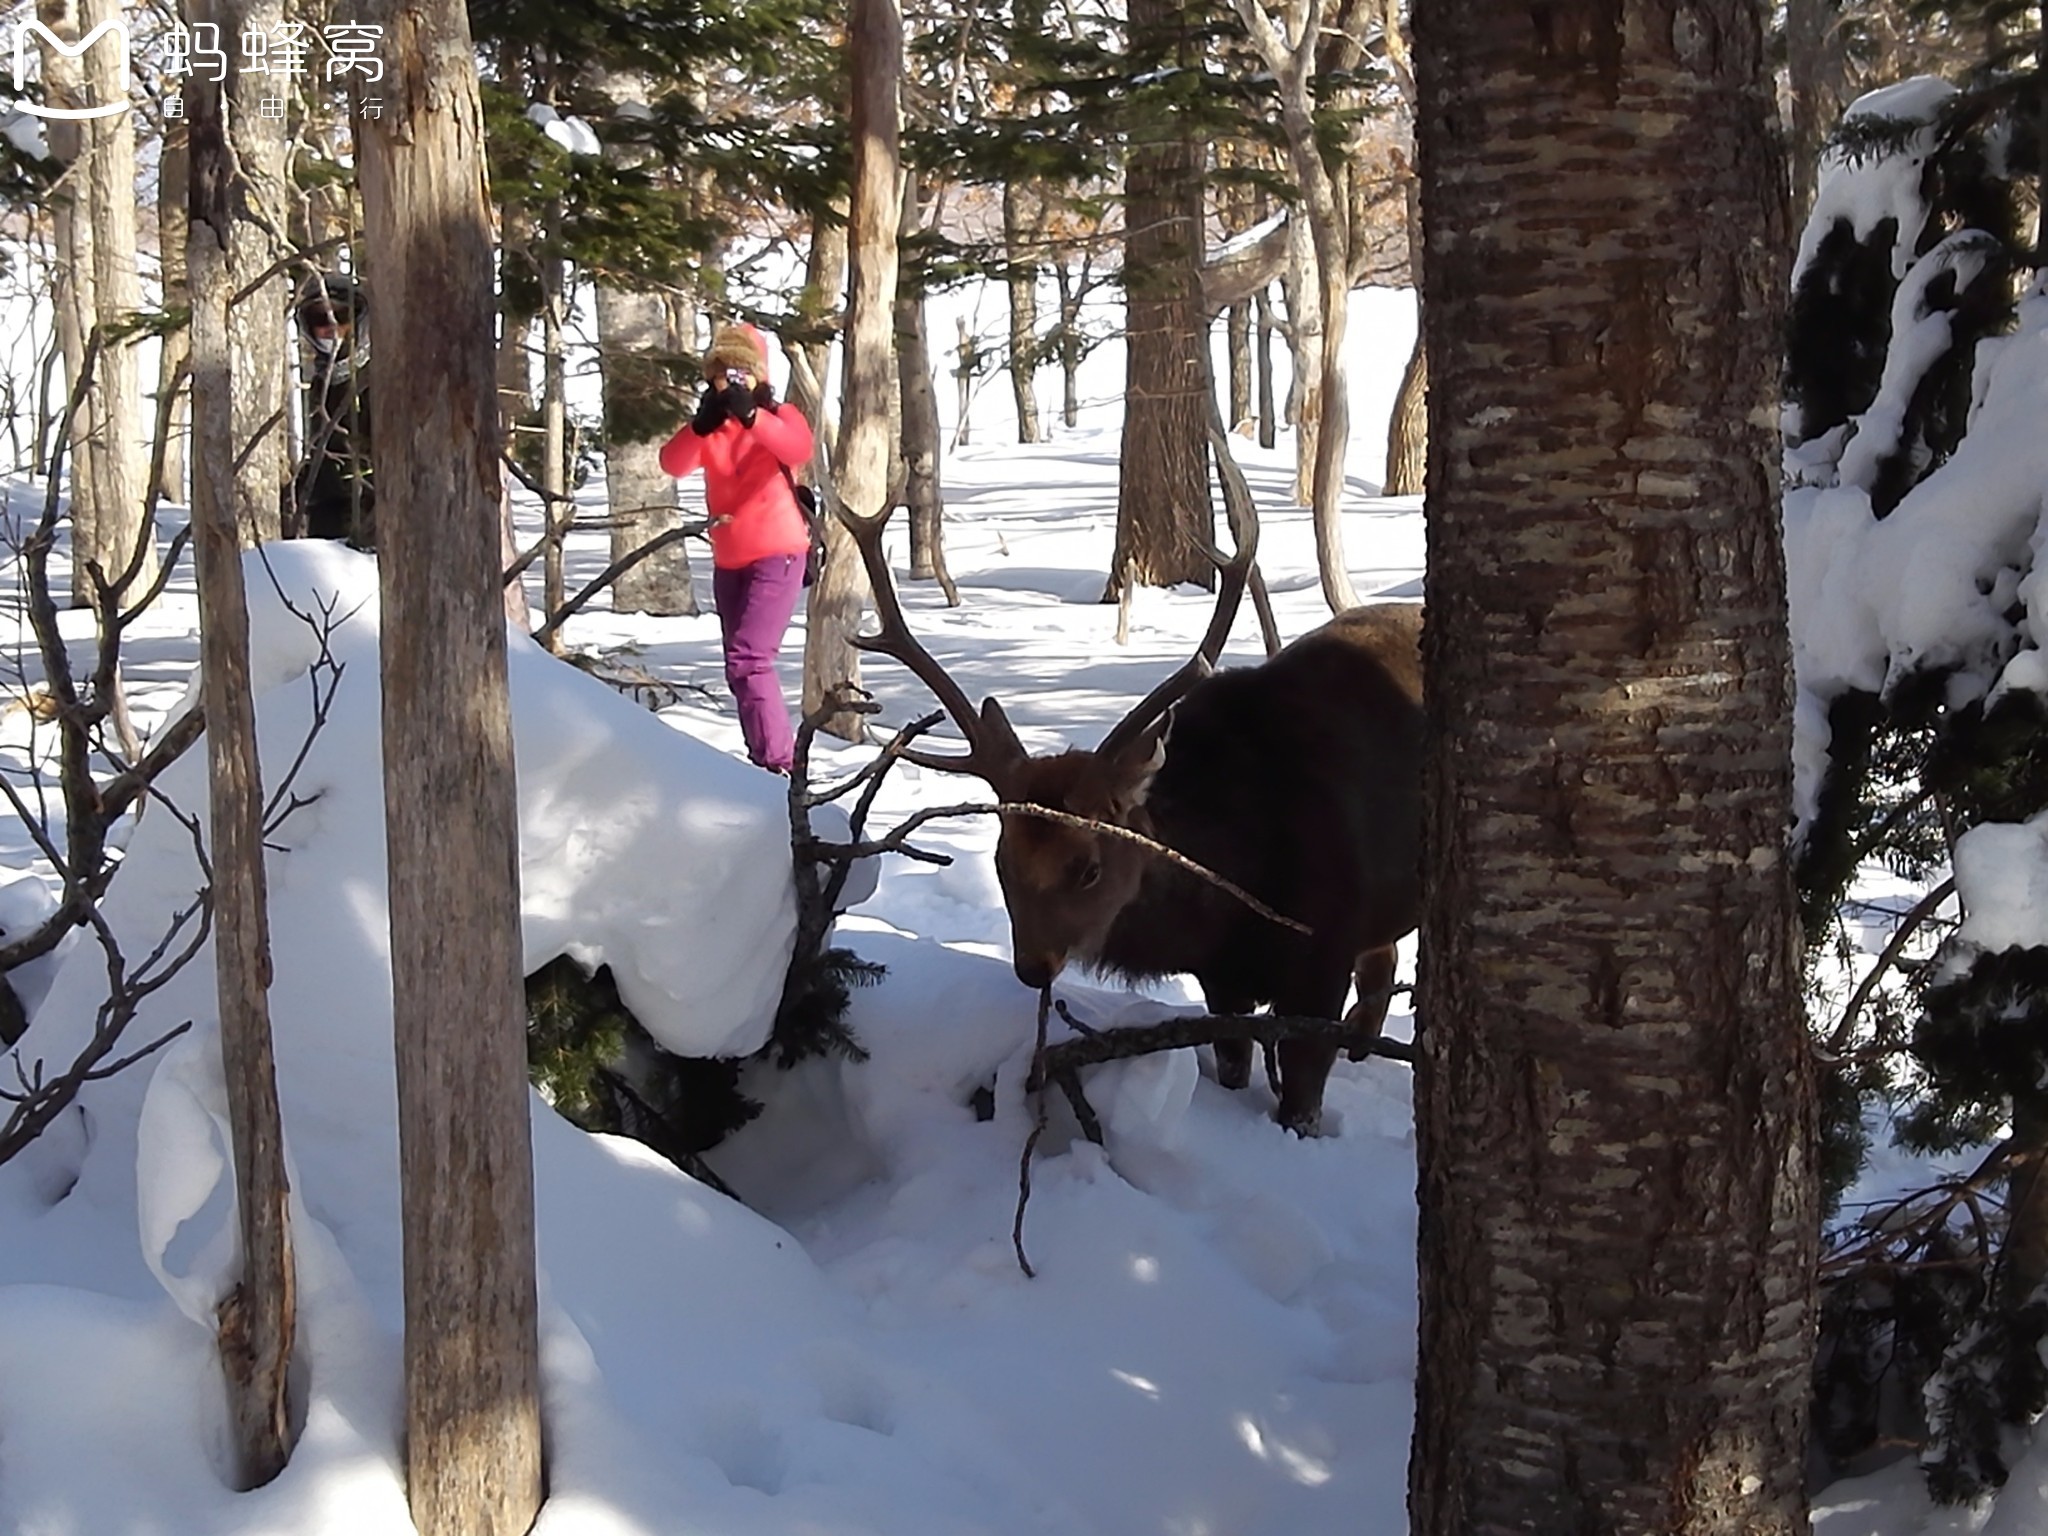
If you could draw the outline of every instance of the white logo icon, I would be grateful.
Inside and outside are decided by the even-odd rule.
[[[19,94],[26,79],[30,35],[38,34],[60,55],[77,59],[106,34],[112,33],[118,50],[121,76],[127,77],[130,70],[130,40],[125,24],[111,20],[103,22],[74,45],[68,44],[35,18],[18,23],[14,40],[12,77],[14,90]],[[126,110],[129,104],[126,100],[93,107],[63,108],[17,99],[14,105],[21,112],[47,119],[81,120],[109,117]]]

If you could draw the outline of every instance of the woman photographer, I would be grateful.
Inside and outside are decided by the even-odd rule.
[[[663,471],[678,478],[703,469],[714,565],[713,592],[722,632],[726,678],[735,698],[748,756],[759,766],[784,775],[790,771],[794,746],[793,724],[775,668],[775,658],[802,591],[811,532],[789,472],[810,460],[813,430],[796,407],[778,403],[768,381],[764,338],[750,324],[720,328],[703,362],[704,391],[694,419],[665,445],[659,457]]]

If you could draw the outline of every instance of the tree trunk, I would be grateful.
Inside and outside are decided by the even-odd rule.
[[[678,426],[675,384],[668,373],[673,360],[668,307],[659,294],[627,292],[599,282],[596,298],[600,354],[603,366],[606,473],[612,561],[624,559],[652,539],[682,524],[675,483],[659,466],[659,449]],[[698,612],[687,542],[677,540],[624,573],[612,587],[612,611],[694,617]],[[616,105],[645,108],[649,98],[645,77],[621,70],[606,76],[606,95]],[[607,156],[628,167],[644,165],[650,157],[644,149],[624,153],[607,146]]]
[[[1270,450],[1276,447],[1279,416],[1273,365],[1272,344],[1275,327],[1269,288],[1261,288],[1255,296],[1256,324],[1255,352],[1259,418],[1258,441],[1261,448]]]
[[[1425,489],[1427,361],[1423,335],[1418,322],[1418,332],[1399,384],[1390,421],[1383,494],[1393,496],[1417,494]]]
[[[1791,229],[1803,227],[1814,197],[1820,152],[1847,103],[1849,67],[1840,30],[1840,0],[1786,0],[1785,39],[1790,106],[1788,155],[1791,177]]]
[[[201,683],[209,754],[212,929],[221,1048],[232,1138],[242,1274],[219,1310],[219,1342],[243,1489],[267,1484],[284,1467],[291,1451],[287,1383],[296,1323],[295,1273],[267,991],[271,974],[264,847],[264,799],[256,739],[239,508],[263,490],[276,502],[274,470],[243,454],[236,426],[244,380],[233,338],[234,274],[248,263],[236,248],[252,231],[234,212],[252,189],[239,183],[261,156],[244,156],[239,134],[251,121],[238,114],[231,148],[220,84],[197,78],[187,87],[191,141],[189,251],[180,265],[190,273],[195,473],[191,514],[201,622]],[[217,22],[225,35],[240,35],[236,7],[189,0],[193,25]],[[276,381],[274,368],[254,382],[258,398]]]
[[[899,87],[903,68],[903,20],[896,0],[853,0],[850,23],[852,180],[848,222],[848,272],[841,432],[835,479],[839,500],[853,516],[880,517],[888,513],[889,401],[894,391],[891,335],[897,286],[901,172]],[[811,589],[809,618],[812,634],[806,648],[804,704],[806,714],[819,708],[835,685],[859,682],[858,653],[851,644],[867,589],[849,534],[835,524],[828,530],[835,549],[823,576]],[[847,740],[864,740],[864,717],[841,711],[821,727]]]
[[[1416,334],[1390,416],[1382,492],[1387,495],[1420,494],[1424,489],[1427,443],[1427,361],[1424,334],[1423,246],[1419,181],[1410,173],[1402,189],[1408,272],[1416,308]],[[1381,0],[1381,25],[1385,51],[1409,124],[1417,118],[1415,81],[1411,56],[1402,26],[1401,0]]]
[[[1204,552],[1211,542],[1213,521],[1206,436],[1211,405],[1206,316],[1202,301],[1202,156],[1186,123],[1177,112],[1132,144],[1127,156],[1125,263],[1127,362],[1115,549],[1104,601],[1121,601],[1129,583],[1170,586],[1185,582],[1213,587],[1214,573]],[[1165,38],[1183,67],[1194,58],[1186,12],[1170,0],[1133,0],[1128,9],[1133,39]]]
[[[2015,1097],[2007,1150],[2012,1169],[2007,1182],[2007,1237],[2000,1251],[1999,1283],[2005,1308],[2014,1312],[2028,1304],[2048,1277],[2048,1106],[2039,1093]]]
[[[847,267],[849,232],[844,218],[819,216],[812,218],[805,284],[798,301],[800,314],[835,329],[841,320],[841,297]],[[839,449],[837,424],[825,392],[831,349],[829,338],[784,345],[792,363],[790,398],[814,426],[824,465],[836,463]]]
[[[1228,398],[1228,420],[1233,431],[1248,422],[1252,414],[1252,303],[1247,299],[1231,305],[1227,313]]]
[[[533,1525],[541,1495],[533,1191],[521,960],[517,808],[506,674],[507,629],[500,582],[498,426],[493,348],[492,246],[478,86],[466,14],[459,0],[388,0],[371,19],[384,23],[385,115],[357,122],[367,248],[379,252],[376,473],[379,495],[384,769],[404,1248],[407,1487],[420,1536],[519,1536]]]
[[[895,345],[902,413],[902,455],[906,473],[903,502],[910,520],[910,574],[913,579],[937,580],[950,607],[959,604],[958,592],[945,564],[942,521],[943,499],[940,475],[940,428],[929,351],[924,295],[900,280],[900,276],[894,309]],[[913,175],[906,183],[901,228],[906,237],[916,233],[922,222],[917,178]]]
[[[84,154],[86,122],[52,118],[44,123],[46,146],[55,165],[66,169],[51,198],[55,254],[53,291],[59,345],[64,363],[65,399],[75,392],[96,317],[94,289],[94,229],[78,170]],[[69,417],[65,449],[70,467],[68,508],[72,543],[71,606],[91,607],[93,595],[90,578],[78,553],[96,548],[97,510],[91,466],[92,423],[90,410],[80,409]],[[89,104],[82,62],[79,56],[59,50],[38,36],[45,100],[49,106],[73,109]],[[77,0],[37,0],[37,21],[54,36],[75,49],[81,36]],[[93,388],[99,388],[97,363]]]
[[[286,121],[262,114],[261,101],[278,93],[270,76],[242,68],[231,75],[230,131],[239,169],[241,193],[231,247],[231,278],[237,298],[228,315],[235,381],[235,441],[246,471],[236,478],[236,528],[245,547],[282,537],[283,489],[289,477],[285,436],[287,365],[282,317],[288,306],[289,277],[279,262],[285,251],[276,232],[287,227],[289,203],[285,171]],[[282,0],[231,0],[216,7],[224,37],[240,37],[250,28],[269,36],[285,18]]]
[[[190,175],[189,136],[187,126],[167,121],[160,151],[158,193],[158,234],[162,276],[162,305],[167,311],[190,305],[186,253]],[[156,483],[150,487],[152,496],[183,504],[187,499],[186,398],[179,381],[189,361],[191,339],[189,326],[166,331],[160,342],[157,413],[165,428]]]
[[[971,422],[970,417],[974,380],[978,371],[979,350],[965,315],[956,315],[956,363],[954,374],[956,386],[956,427],[952,444],[957,448],[970,443]]]
[[[1016,411],[1018,443],[1033,444],[1043,440],[1035,397],[1037,307],[1034,221],[1026,217],[1025,206],[1028,194],[1015,181],[1004,181],[1002,199],[1009,329],[1008,342],[1008,368]]]
[[[540,256],[542,303],[542,448],[539,481],[541,487],[547,533],[543,556],[543,612],[553,615],[566,604],[565,542],[575,509],[569,493],[565,341],[565,263],[553,250],[561,232],[561,205],[558,198],[548,209],[548,235],[551,249]],[[559,628],[548,635],[547,648],[557,655],[565,646]]]
[[[1695,4],[1676,28],[1631,5],[1605,26],[1508,26],[1491,0],[1440,0],[1417,13],[1421,100],[1460,103],[1421,121],[1429,328],[1427,889],[1418,1008],[1419,1375],[1409,1503],[1415,1536],[1583,1532],[1764,1536],[1809,1531],[1803,1483],[1816,1252],[1811,1080],[1789,859],[1791,700],[1775,465],[1785,232],[1759,9],[1737,0]]]
[[[1055,266],[1059,297],[1059,330],[1056,339],[1056,350],[1062,374],[1062,421],[1070,428],[1078,424],[1078,371],[1082,358],[1082,341],[1080,309],[1087,285],[1087,262],[1084,257],[1082,270],[1078,279],[1065,259]]]
[[[138,592],[154,580],[157,568],[153,530],[145,526],[147,435],[142,424],[138,356],[132,339],[119,340],[112,334],[142,308],[138,267],[134,113],[124,112],[86,122],[83,147],[85,210],[91,222],[94,312],[105,339],[88,407],[93,429],[90,450],[96,514],[84,556],[99,562],[109,582],[119,581],[139,543],[145,546],[134,579]],[[95,102],[127,101],[132,83],[116,51],[101,44],[85,51],[84,88]],[[88,34],[102,23],[124,19],[118,0],[79,0],[79,24]]]

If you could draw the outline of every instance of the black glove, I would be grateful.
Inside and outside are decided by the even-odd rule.
[[[728,418],[727,393],[707,386],[690,427],[698,436],[710,436]]]
[[[726,412],[744,428],[750,428],[754,423],[757,409],[753,392],[736,381],[727,383],[724,393],[724,404]]]
[[[758,408],[773,410],[778,402],[772,385],[764,380],[756,385],[753,392],[753,400]]]

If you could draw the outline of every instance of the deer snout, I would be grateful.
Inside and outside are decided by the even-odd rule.
[[[1013,968],[1020,982],[1032,990],[1041,990],[1048,986],[1064,967],[1065,958],[1064,954],[1044,953],[1035,954],[1017,953],[1013,959]]]

